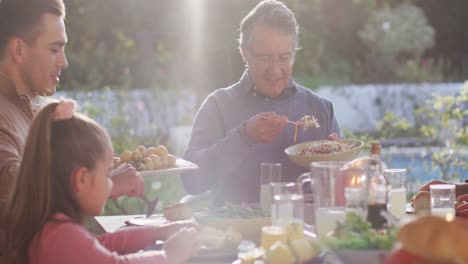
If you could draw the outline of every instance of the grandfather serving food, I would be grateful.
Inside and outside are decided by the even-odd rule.
[[[312,143],[308,145],[297,154],[301,156],[310,155],[319,155],[330,154],[350,150],[356,147],[357,146],[353,143],[346,143],[335,141],[324,141],[322,142]]]

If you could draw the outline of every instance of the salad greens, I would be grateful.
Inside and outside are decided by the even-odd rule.
[[[210,212],[213,216],[221,218],[256,218],[269,217],[269,215],[260,209],[249,207],[249,206],[233,204],[226,201],[225,206],[222,207],[210,208]]]
[[[350,249],[363,250],[375,249],[386,250],[390,250],[393,246],[397,239],[396,236],[396,227],[391,227],[378,230],[371,228],[371,224],[365,220],[359,215],[355,213],[348,213],[344,222],[337,223],[337,226],[332,235],[321,238],[322,243],[334,250]]]

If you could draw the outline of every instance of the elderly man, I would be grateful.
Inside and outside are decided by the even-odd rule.
[[[31,122],[37,109],[32,100],[37,96],[49,96],[53,94],[59,81],[60,74],[68,65],[64,51],[67,40],[64,22],[65,14],[65,8],[62,0],[2,0],[0,4],[0,207],[5,201],[14,183],[21,160],[23,149]],[[111,196],[116,197],[124,194],[133,195],[140,195],[143,191],[143,180],[130,165],[116,169],[113,173],[114,186]]]
[[[194,194],[212,190],[214,194],[214,203],[219,205],[226,201],[237,203],[250,203],[259,201],[260,185],[260,162],[278,162],[282,164],[282,181],[294,181],[299,174],[306,171],[289,162],[283,150],[294,144],[294,125],[290,125],[287,120],[298,120],[305,115],[315,116],[320,124],[320,128],[311,128],[305,131],[300,130],[297,136],[298,142],[327,139],[335,139],[342,136],[341,130],[335,118],[332,103],[295,82],[291,76],[298,43],[298,27],[294,14],[283,3],[272,0],[260,2],[243,20],[240,27],[240,50],[247,67],[239,82],[227,88],[220,89],[209,95],[203,103],[196,116],[190,141],[185,158],[199,165],[200,170],[184,174],[182,178],[187,191]]]

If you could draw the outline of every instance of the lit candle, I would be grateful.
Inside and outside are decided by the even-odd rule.
[[[362,199],[362,197],[361,192],[362,194],[361,188],[355,187],[346,187],[345,190],[346,204],[355,204],[359,203]]]
[[[346,202],[345,207],[346,211],[354,211],[358,213],[363,213],[364,211],[362,207],[365,203],[364,202],[365,199],[360,177],[354,175],[349,183],[349,187],[345,187],[345,194]]]

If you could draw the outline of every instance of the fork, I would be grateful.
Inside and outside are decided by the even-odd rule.
[[[146,219],[147,218],[148,218],[152,215],[155,210],[156,206],[158,203],[158,197],[157,197],[153,200],[149,200],[147,196],[145,195],[143,196],[141,196],[140,199],[141,199],[146,203],[147,207]]]
[[[300,126],[297,122],[292,121],[291,122],[288,118],[287,123],[295,124],[293,125]],[[272,118],[261,116],[261,118],[268,120],[274,120]]]

